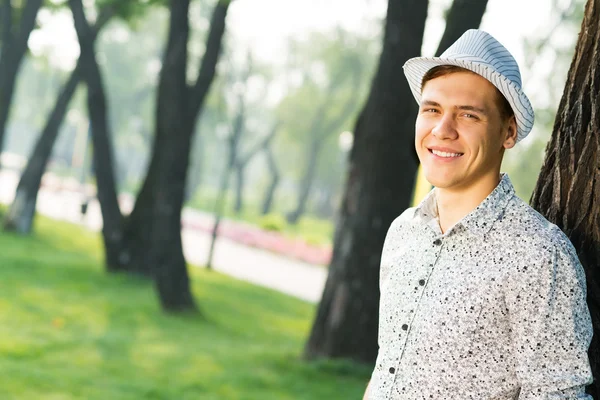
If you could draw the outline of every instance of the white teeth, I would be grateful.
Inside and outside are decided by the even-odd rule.
[[[448,158],[461,156],[461,154],[459,153],[449,153],[435,150],[431,149],[432,153],[438,156]]]

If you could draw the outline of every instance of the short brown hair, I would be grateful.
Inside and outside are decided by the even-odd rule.
[[[453,65],[440,65],[429,70],[423,77],[421,87],[421,92],[428,81],[447,75],[460,72],[466,72],[475,73],[467,69]],[[514,116],[514,111],[503,94],[496,88],[497,98],[496,102],[499,110],[501,118],[505,121]]]

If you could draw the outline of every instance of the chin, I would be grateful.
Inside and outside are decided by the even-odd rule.
[[[454,184],[454,179],[451,177],[445,176],[441,176],[441,174],[431,173],[425,173],[425,177],[428,182],[433,186],[442,189],[450,187]]]

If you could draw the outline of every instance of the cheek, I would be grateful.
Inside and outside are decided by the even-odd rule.
[[[431,130],[429,126],[430,124],[423,118],[419,117],[416,119],[415,128],[415,144],[419,144],[422,140]]]

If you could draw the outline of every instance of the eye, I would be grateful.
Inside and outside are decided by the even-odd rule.
[[[476,115],[469,113],[465,113],[462,115],[468,119],[479,119]]]
[[[438,111],[437,109],[433,108],[425,108],[421,111],[424,113],[437,113]]]

